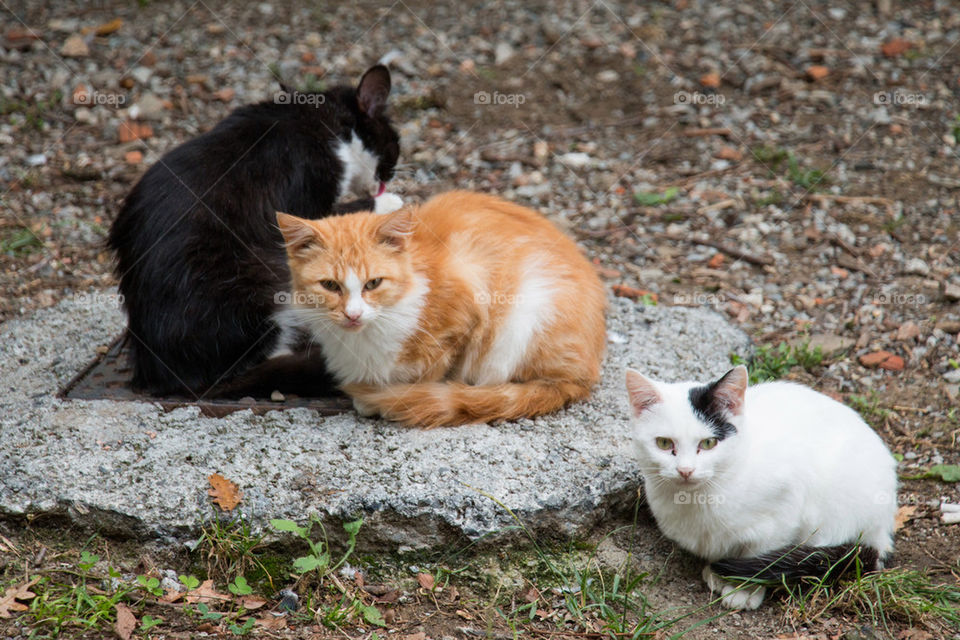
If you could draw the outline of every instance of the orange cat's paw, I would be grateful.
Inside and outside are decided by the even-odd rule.
[[[374,212],[377,214],[388,214],[398,210],[404,205],[403,201],[401,197],[393,193],[386,192],[375,198],[375,205]]]
[[[379,411],[371,405],[355,398],[354,397],[353,402],[354,409],[363,417],[373,417],[378,415]]]

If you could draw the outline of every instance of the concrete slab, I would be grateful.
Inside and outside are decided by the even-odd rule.
[[[220,419],[202,416],[194,407],[165,412],[156,403],[60,400],[55,393],[90,360],[97,347],[107,345],[123,328],[123,316],[112,290],[77,295],[29,317],[0,325],[0,517],[12,520],[27,517],[64,518],[79,526],[125,537],[154,538],[173,543],[190,540],[214,513],[206,493],[208,475],[216,471],[238,483],[245,495],[240,509],[257,529],[271,518],[305,519],[315,513],[334,531],[344,519],[364,516],[364,546],[417,549],[481,539],[504,541],[517,534],[513,512],[532,533],[566,536],[583,534],[611,512],[630,509],[641,478],[630,453],[626,402],[622,388],[625,366],[637,367],[660,379],[705,378],[727,370],[731,351],[746,353],[750,340],[718,314],[703,309],[644,307],[623,299],[613,300],[608,325],[610,343],[603,379],[592,400],[547,417],[492,427],[483,425],[431,431],[407,430],[351,414],[323,417],[303,408],[257,415],[245,410]]]

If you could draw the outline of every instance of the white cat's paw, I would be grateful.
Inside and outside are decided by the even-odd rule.
[[[379,411],[372,406],[354,397],[353,401],[353,405],[356,411],[363,417],[373,417],[378,415]]]
[[[398,210],[404,205],[403,201],[401,197],[393,193],[386,192],[375,198],[374,212],[377,214],[388,214]]]
[[[752,587],[746,585],[739,587],[728,584],[723,586],[721,603],[725,608],[752,610],[757,609],[761,604],[765,596],[766,588],[762,586]]]
[[[711,592],[721,592],[724,587],[729,585],[717,574],[713,572],[709,564],[706,564],[702,572],[702,577]]]

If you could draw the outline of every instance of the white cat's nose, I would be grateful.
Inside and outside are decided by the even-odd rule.
[[[690,478],[694,471],[694,468],[688,467],[677,467],[677,471],[685,480]]]

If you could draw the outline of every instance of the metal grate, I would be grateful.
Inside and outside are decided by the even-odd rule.
[[[166,411],[181,407],[197,406],[205,416],[222,417],[236,411],[251,410],[257,415],[272,410],[282,410],[292,408],[308,408],[316,411],[321,415],[333,415],[351,411],[353,406],[347,397],[341,396],[307,398],[290,395],[281,403],[266,398],[222,399],[199,400],[183,396],[158,397],[136,392],[129,386],[132,375],[123,334],[113,341],[105,353],[99,354],[63,387],[58,396],[65,399],[132,401],[157,403]]]

